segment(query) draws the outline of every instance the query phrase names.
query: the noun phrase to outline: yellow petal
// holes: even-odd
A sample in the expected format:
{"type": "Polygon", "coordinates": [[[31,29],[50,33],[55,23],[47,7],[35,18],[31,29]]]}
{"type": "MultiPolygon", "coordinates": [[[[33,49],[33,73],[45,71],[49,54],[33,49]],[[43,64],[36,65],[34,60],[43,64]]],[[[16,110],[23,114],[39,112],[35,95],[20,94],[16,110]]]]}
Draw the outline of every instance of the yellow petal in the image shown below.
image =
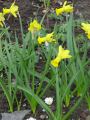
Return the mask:
{"type": "Polygon", "coordinates": [[[66,13],[74,12],[73,11],[73,6],[71,5],[66,5],[67,3],[67,1],[65,1],[62,7],[58,8],[56,8],[56,14],[59,15],[65,12],[66,13]]]}
{"type": "Polygon", "coordinates": [[[69,5],[68,5],[63,8],[64,10],[64,12],[69,13],[69,12],[73,12],[73,6],[69,5]]]}
{"type": "Polygon", "coordinates": [[[0,26],[3,27],[3,23],[1,22],[0,21],[0,26]]]}
{"type": "Polygon", "coordinates": [[[41,44],[44,42],[45,42],[45,38],[43,37],[38,37],[38,43],[41,44]]]}
{"type": "Polygon", "coordinates": [[[37,20],[35,20],[29,24],[29,26],[28,30],[32,32],[37,31],[39,31],[41,29],[41,25],[39,24],[37,20]]]}
{"type": "Polygon", "coordinates": [[[54,32],[47,34],[46,37],[46,42],[55,42],[57,41],[53,38],[54,36],[54,32]]]}
{"type": "Polygon", "coordinates": [[[70,51],[69,50],[65,50],[61,47],[63,46],[59,46],[59,51],[56,58],[55,59],[51,61],[51,63],[54,67],[58,67],[58,66],[61,61],[62,60],[67,58],[71,58],[73,56],[69,55],[70,51]]]}
{"type": "Polygon", "coordinates": [[[10,13],[10,9],[3,8],[3,12],[4,16],[5,14],[9,14],[10,13]]]}
{"type": "Polygon", "coordinates": [[[81,27],[85,32],[89,40],[90,38],[90,24],[88,23],[81,23],[82,26],[81,27]]]}
{"type": "Polygon", "coordinates": [[[66,0],[63,5],[63,7],[66,6],[67,2],[66,0]]]}
{"type": "Polygon", "coordinates": [[[59,50],[58,57],[60,57],[62,59],[71,58],[71,55],[69,55],[70,51],[69,50],[65,50],[61,47],[63,46],[59,46],[59,50]]]}
{"type": "Polygon", "coordinates": [[[63,13],[64,11],[64,9],[62,8],[57,9],[56,7],[56,12],[57,16],[63,13]]]}
{"type": "Polygon", "coordinates": [[[38,43],[40,44],[44,42],[55,42],[57,41],[53,38],[54,36],[54,32],[48,34],[44,37],[38,37],[38,43]]]}
{"type": "Polygon", "coordinates": [[[15,2],[13,3],[12,3],[11,7],[9,9],[5,8],[3,8],[3,13],[4,15],[9,14],[11,14],[15,17],[17,17],[18,10],[18,6],[14,4],[16,3],[15,2]]]}
{"type": "Polygon", "coordinates": [[[3,27],[3,24],[5,20],[3,13],[0,13],[0,26],[3,27]]]}
{"type": "Polygon", "coordinates": [[[55,59],[51,60],[51,64],[55,67],[58,67],[60,62],[60,59],[59,61],[56,57],[55,59]]]}

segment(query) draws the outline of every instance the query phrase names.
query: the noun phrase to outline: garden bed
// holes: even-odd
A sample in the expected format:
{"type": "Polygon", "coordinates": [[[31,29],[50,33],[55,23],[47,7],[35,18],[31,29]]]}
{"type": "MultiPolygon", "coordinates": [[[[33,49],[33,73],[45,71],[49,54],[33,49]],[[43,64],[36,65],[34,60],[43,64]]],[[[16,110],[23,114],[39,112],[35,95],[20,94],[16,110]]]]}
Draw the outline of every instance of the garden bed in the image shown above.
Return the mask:
{"type": "MultiPolygon", "coordinates": [[[[90,104],[89,95],[89,87],[85,87],[90,85],[88,78],[90,75],[90,71],[89,67],[90,63],[88,59],[90,58],[90,42],[85,42],[87,38],[84,33],[80,27],[81,22],[86,20],[89,21],[90,13],[88,12],[90,4],[89,0],[84,1],[82,0],[78,1],[74,1],[75,3],[75,18],[76,18],[75,22],[75,27],[76,43],[73,44],[72,39],[73,35],[72,30],[73,32],[72,25],[73,27],[72,18],[72,14],[68,16],[64,14],[61,18],[57,17],[55,13],[55,8],[59,8],[61,6],[61,1],[55,0],[51,0],[51,4],[50,7],[48,2],[44,3],[40,1],[20,0],[16,0],[16,3],[19,7],[19,20],[12,15],[6,15],[6,23],[5,30],[1,29],[1,43],[0,43],[2,51],[0,60],[1,60],[0,66],[1,71],[0,72],[2,81],[0,83],[1,84],[0,91],[0,113],[9,113],[13,115],[11,112],[19,110],[31,110],[23,116],[23,120],[25,120],[31,117],[36,118],[36,120],[47,120],[51,119],[56,120],[88,120],[86,117],[90,115],[90,111],[88,109],[90,104]],[[79,56],[70,60],[70,62],[67,60],[61,63],[59,69],[55,70],[50,64],[50,60],[55,57],[58,50],[57,47],[59,47],[64,50],[65,47],[71,49],[71,55],[79,56]],[[58,39],[58,43],[56,43],[56,46],[52,43],[49,49],[47,42],[52,42],[50,41],[46,41],[46,49],[43,43],[43,46],[37,44],[37,39],[39,35],[45,36],[45,34],[54,30],[55,36],[52,41],[58,39]],[[34,36],[29,25],[30,21],[33,21],[34,18],[37,18],[39,22],[42,18],[42,29],[41,33],[35,33],[34,36]],[[63,113],[63,117],[59,119],[57,116],[59,116],[58,112],[58,108],[57,104],[58,98],[56,98],[62,89],[63,94],[60,94],[62,97],[65,94],[63,99],[61,111],[59,111],[62,116],[63,113]],[[45,103],[45,98],[52,97],[54,102],[48,107],[45,103]],[[67,114],[70,109],[74,106],[77,101],[77,105],[75,106],[76,110],[69,114],[67,114]],[[57,110],[56,118],[50,118],[57,110]],[[61,84],[59,87],[63,85],[59,92],[57,88],[59,84],[61,84]],[[58,81],[57,78],[61,79],[66,79],[66,81],[58,81]],[[67,39],[71,39],[70,43],[65,40],[67,39]],[[76,70],[76,79],[73,74],[76,70]],[[66,31],[66,23],[69,30],[66,31]],[[53,53],[47,53],[50,49],[53,53]],[[64,48],[58,45],[63,44],[64,48]],[[10,99],[12,105],[10,109],[10,99]],[[57,74],[62,77],[54,76],[57,74]],[[61,27],[62,28],[58,27],[60,22],[61,27]],[[74,54],[72,49],[76,50],[74,54]],[[52,113],[51,115],[49,108],[51,109],[52,113]],[[79,76],[78,72],[80,72],[80,78],[79,76]],[[66,93],[63,92],[65,88],[66,93]],[[65,113],[68,115],[64,117],[65,113]],[[59,71],[61,68],[62,67],[62,71],[59,71]],[[28,40],[32,40],[32,43],[28,40]],[[30,68],[31,72],[28,72],[30,68]],[[87,82],[83,81],[87,79],[87,82]],[[37,95],[37,89],[39,90],[37,95]],[[72,34],[69,35],[70,31],[72,34]],[[78,32],[79,28],[81,30],[78,32]],[[2,41],[7,41],[5,43],[2,41]],[[84,56],[87,58],[85,60],[84,56]],[[63,71],[64,73],[66,75],[63,75],[63,71]],[[70,75],[72,73],[73,77],[70,75]],[[52,79],[57,79],[56,81],[52,79]],[[3,82],[5,80],[6,84],[3,82]],[[44,89],[46,89],[43,94],[44,89]],[[14,98],[15,100],[12,104],[14,98]],[[81,41],[82,38],[84,41],[81,41]],[[11,32],[10,34],[7,32],[11,32]],[[86,52],[84,51],[86,48],[86,52]],[[87,72],[88,70],[88,74],[86,74],[87,72]],[[50,80],[52,81],[50,84],[50,80]],[[78,88],[82,87],[82,89],[78,88]],[[13,97],[13,93],[15,96],[13,97]],[[26,31],[29,30],[29,32],[26,31]],[[80,56],[77,55],[80,54],[80,56]],[[27,83],[28,80],[28,85],[27,83]]],[[[13,1],[0,1],[1,8],[0,9],[9,7],[13,1]]],[[[73,4],[70,0],[68,4],[73,4]]],[[[54,33],[51,33],[52,38],[54,33]]],[[[39,29],[41,29],[38,24],[39,29]]],[[[46,36],[45,40],[47,38],[47,34],[46,36]]],[[[71,57],[69,56],[65,58],[71,57]]]]}

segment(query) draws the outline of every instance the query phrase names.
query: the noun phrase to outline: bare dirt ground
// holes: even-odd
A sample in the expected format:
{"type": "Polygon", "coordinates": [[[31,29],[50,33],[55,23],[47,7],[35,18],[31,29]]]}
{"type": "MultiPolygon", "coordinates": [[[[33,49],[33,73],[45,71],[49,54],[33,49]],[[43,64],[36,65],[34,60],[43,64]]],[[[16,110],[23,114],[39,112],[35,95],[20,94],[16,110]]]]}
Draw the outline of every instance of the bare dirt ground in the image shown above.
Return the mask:
{"type": "Polygon", "coordinates": [[[90,20],[90,0],[76,0],[75,4],[74,5],[76,9],[76,14],[80,15],[78,16],[81,17],[86,20],[90,20]]]}

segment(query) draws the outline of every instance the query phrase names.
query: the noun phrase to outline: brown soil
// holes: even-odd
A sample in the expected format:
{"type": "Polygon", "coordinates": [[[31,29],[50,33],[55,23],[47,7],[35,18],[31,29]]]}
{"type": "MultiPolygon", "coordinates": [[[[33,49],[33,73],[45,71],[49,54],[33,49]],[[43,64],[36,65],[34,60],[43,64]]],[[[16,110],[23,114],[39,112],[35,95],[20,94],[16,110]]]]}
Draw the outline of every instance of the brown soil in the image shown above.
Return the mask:
{"type": "Polygon", "coordinates": [[[79,18],[79,19],[82,18],[88,20],[90,20],[90,0],[76,0],[75,6],[76,10],[77,11],[75,11],[79,18]]]}

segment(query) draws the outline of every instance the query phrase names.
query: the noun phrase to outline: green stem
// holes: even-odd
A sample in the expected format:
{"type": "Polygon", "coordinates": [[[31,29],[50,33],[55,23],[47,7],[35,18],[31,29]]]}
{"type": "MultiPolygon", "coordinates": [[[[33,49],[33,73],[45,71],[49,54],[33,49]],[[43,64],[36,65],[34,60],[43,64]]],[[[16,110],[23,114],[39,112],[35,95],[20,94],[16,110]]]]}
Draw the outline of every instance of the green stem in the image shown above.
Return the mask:
{"type": "Polygon", "coordinates": [[[58,70],[56,68],[56,110],[57,120],[61,120],[61,101],[60,88],[60,83],[58,77],[58,70]]]}
{"type": "MultiPolygon", "coordinates": [[[[43,82],[43,78],[44,80],[45,74],[46,74],[48,70],[49,64],[51,57],[52,52],[50,52],[48,56],[47,63],[46,63],[44,72],[41,74],[43,74],[42,79],[36,93],[38,95],[41,89],[43,82]]],[[[51,50],[50,49],[50,51],[51,51],[51,50]]]]}
{"type": "Polygon", "coordinates": [[[41,20],[40,22],[41,26],[49,10],[47,7],[46,11],[41,20]]]}
{"type": "MultiPolygon", "coordinates": [[[[24,35],[23,30],[21,17],[19,13],[18,13],[20,25],[22,37],[23,43],[24,45],[24,35]]],[[[23,47],[24,47],[24,46],[23,45],[23,47]]]]}
{"type": "MultiPolygon", "coordinates": [[[[32,62],[32,72],[35,73],[35,55],[34,44],[34,40],[35,38],[33,36],[32,41],[32,49],[33,53],[32,62]]],[[[35,88],[35,86],[34,88],[35,84],[35,78],[33,73],[32,78],[32,87],[33,93],[35,88]]],[[[34,33],[33,34],[34,36],[34,33]]]]}

